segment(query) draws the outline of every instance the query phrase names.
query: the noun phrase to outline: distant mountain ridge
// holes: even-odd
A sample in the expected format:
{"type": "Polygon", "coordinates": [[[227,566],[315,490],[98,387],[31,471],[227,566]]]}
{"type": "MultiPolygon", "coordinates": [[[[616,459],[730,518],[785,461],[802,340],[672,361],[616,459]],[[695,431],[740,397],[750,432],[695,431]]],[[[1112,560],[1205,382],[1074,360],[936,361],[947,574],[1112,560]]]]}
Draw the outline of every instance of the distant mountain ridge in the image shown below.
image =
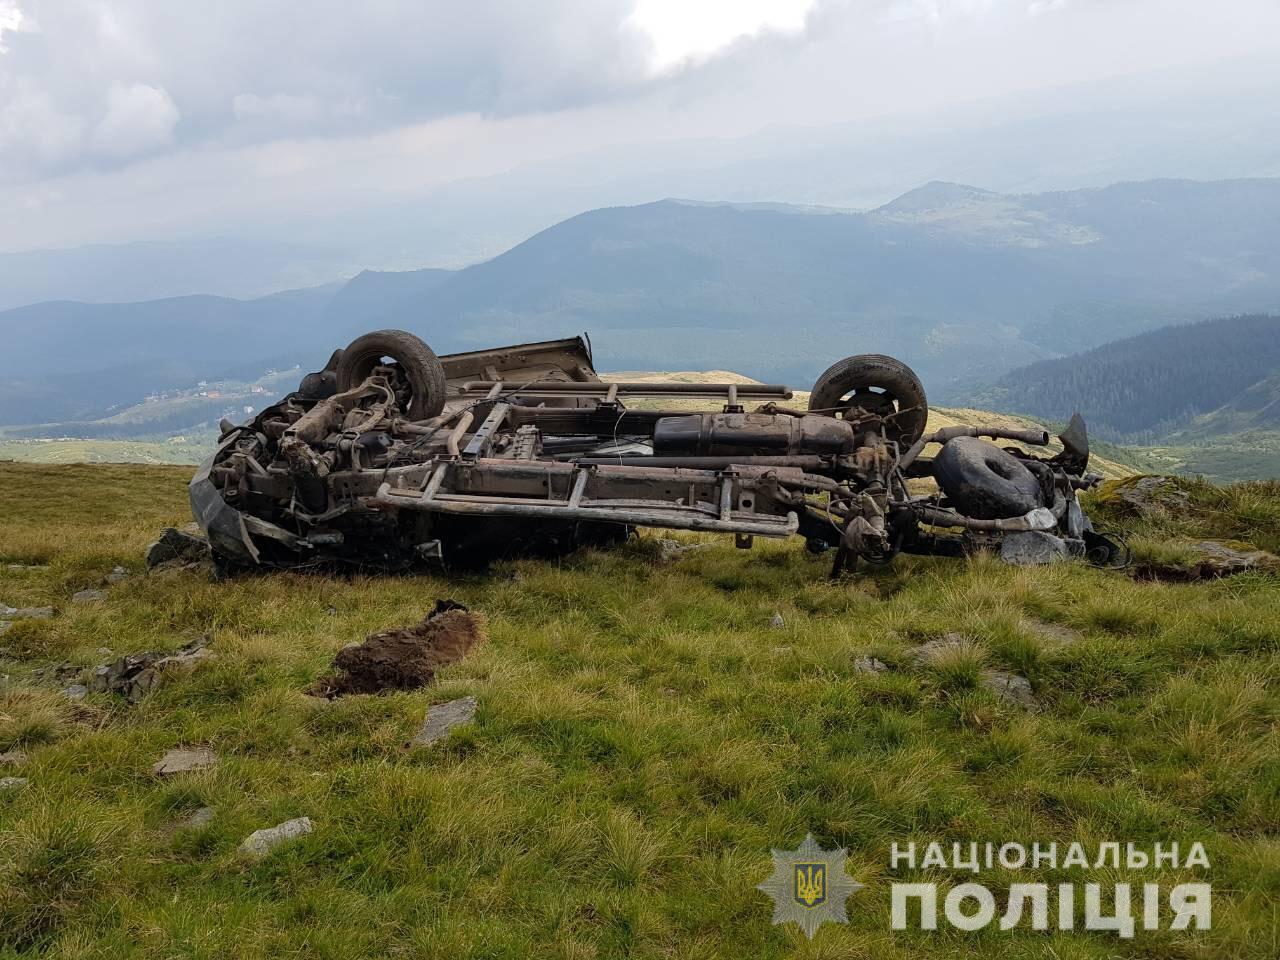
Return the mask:
{"type": "Polygon", "coordinates": [[[890,353],[915,366],[932,392],[969,377],[991,380],[1007,370],[1157,327],[1222,314],[1280,311],[1280,179],[1213,182],[1155,181],[1037,195],[998,194],[975,187],[933,181],[867,213],[808,207],[668,201],[590,211],[552,226],[490,261],[456,271],[363,272],[344,284],[243,301],[212,297],[188,297],[134,304],[46,303],[0,313],[0,424],[81,418],[175,382],[261,372],[266,366],[320,366],[332,350],[372,327],[398,326],[418,332],[440,353],[590,331],[602,368],[731,368],[759,378],[805,386],[834,359],[860,351],[890,353]]]}
{"type": "Polygon", "coordinates": [[[1120,441],[1147,443],[1196,437],[1204,439],[1251,430],[1280,430],[1280,315],[1241,315],[1164,328],[1101,346],[1074,356],[1043,361],[1006,373],[987,388],[948,394],[950,400],[1044,417],[1059,415],[1062,410],[1079,410],[1090,424],[1091,432],[1120,441]]]}

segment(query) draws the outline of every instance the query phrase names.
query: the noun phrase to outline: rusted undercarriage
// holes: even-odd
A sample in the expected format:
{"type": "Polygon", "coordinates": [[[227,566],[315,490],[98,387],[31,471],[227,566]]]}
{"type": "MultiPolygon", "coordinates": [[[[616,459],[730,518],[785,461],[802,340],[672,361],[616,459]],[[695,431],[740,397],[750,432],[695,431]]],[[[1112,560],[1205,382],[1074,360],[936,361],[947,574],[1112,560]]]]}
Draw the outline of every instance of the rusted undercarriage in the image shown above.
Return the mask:
{"type": "Polygon", "coordinates": [[[875,354],[841,360],[818,378],[807,411],[789,408],[792,390],[782,385],[602,382],[593,369],[588,342],[577,338],[437,357],[419,338],[402,331],[376,331],[335,352],[325,370],[305,376],[298,390],[239,427],[225,422],[219,448],[190,482],[192,507],[219,560],[228,567],[292,567],[341,563],[398,571],[420,563],[471,564],[513,554],[552,553],[620,540],[638,526],[731,533],[744,548],[756,537],[804,536],[811,551],[836,550],[835,573],[857,559],[885,564],[899,552],[960,555],[1018,534],[1050,534],[1061,550],[1109,564],[1116,546],[1092,531],[1075,493],[1090,484],[1087,437],[1078,415],[1061,437],[1064,449],[1056,457],[1040,457],[979,438],[1045,446],[1046,431],[956,427],[925,435],[927,405],[923,389],[909,367],[875,354]],[[706,400],[706,410],[691,409],[690,399],[706,400]]]}

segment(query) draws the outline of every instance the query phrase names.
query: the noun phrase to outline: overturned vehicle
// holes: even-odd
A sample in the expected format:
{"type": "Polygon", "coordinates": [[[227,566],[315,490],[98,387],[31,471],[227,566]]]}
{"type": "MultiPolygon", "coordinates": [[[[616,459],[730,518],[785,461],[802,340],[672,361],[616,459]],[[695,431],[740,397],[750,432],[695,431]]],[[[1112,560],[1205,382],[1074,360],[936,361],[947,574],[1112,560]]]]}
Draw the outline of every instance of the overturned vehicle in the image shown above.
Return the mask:
{"type": "Polygon", "coordinates": [[[856,562],[887,563],[899,552],[955,556],[1032,540],[1104,565],[1116,562],[1119,546],[1093,530],[1076,497],[1093,482],[1085,427],[1077,414],[1060,437],[1062,452],[1042,457],[992,439],[1043,448],[1050,442],[1046,431],[952,426],[926,435],[928,408],[922,384],[907,366],[887,356],[863,355],[840,360],[820,376],[803,411],[785,405],[794,396],[787,386],[747,383],[605,382],[593,370],[589,340],[579,337],[438,357],[417,335],[385,329],[367,334],[334,353],[324,370],[305,376],[297,390],[240,426],[224,421],[218,449],[190,482],[191,506],[221,565],[230,568],[345,564],[398,571],[419,563],[472,564],[514,554],[553,553],[621,540],[637,527],[722,532],[748,548],[755,538],[800,535],[814,552],[835,549],[834,574],[856,562]]]}

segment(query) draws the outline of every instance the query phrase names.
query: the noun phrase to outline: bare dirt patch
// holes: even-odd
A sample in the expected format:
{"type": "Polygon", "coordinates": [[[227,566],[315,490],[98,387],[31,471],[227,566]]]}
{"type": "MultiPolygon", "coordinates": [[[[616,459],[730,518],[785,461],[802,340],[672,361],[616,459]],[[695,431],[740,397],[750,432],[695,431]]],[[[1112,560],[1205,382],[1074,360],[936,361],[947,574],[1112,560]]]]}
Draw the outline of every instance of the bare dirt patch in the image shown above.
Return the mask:
{"type": "Polygon", "coordinates": [[[486,637],[483,616],[452,600],[437,600],[435,607],[418,625],[370,635],[363,643],[350,645],[339,651],[334,660],[335,672],[318,680],[306,691],[312,695],[333,698],[350,694],[372,694],[395,690],[413,690],[430,683],[440,667],[461,659],[486,637]]]}

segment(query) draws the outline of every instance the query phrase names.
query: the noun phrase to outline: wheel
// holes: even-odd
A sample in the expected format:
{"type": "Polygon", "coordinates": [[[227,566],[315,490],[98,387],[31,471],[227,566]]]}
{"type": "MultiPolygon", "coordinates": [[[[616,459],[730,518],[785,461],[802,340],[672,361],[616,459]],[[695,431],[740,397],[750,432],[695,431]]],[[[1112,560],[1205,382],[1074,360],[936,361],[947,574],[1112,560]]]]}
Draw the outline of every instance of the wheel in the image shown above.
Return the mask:
{"type": "Polygon", "coordinates": [[[906,365],[895,359],[881,355],[858,355],[841,360],[829,367],[817,380],[810,397],[809,410],[836,417],[846,417],[859,408],[867,413],[884,417],[887,438],[909,446],[923,435],[927,421],[928,409],[924,388],[916,374],[906,365]]]}
{"type": "Polygon", "coordinates": [[[446,392],[446,379],[442,364],[428,345],[412,333],[399,330],[380,330],[361,335],[343,351],[336,369],[336,387],[338,392],[344,392],[360,385],[386,357],[399,364],[412,392],[407,414],[411,420],[424,420],[438,415],[444,407],[446,392]]]}
{"type": "Polygon", "coordinates": [[[941,489],[962,514],[978,519],[995,519],[1021,516],[1033,509],[1044,505],[1040,482],[1034,474],[1014,456],[990,442],[975,437],[959,437],[945,443],[933,462],[934,477],[941,489]]]}

